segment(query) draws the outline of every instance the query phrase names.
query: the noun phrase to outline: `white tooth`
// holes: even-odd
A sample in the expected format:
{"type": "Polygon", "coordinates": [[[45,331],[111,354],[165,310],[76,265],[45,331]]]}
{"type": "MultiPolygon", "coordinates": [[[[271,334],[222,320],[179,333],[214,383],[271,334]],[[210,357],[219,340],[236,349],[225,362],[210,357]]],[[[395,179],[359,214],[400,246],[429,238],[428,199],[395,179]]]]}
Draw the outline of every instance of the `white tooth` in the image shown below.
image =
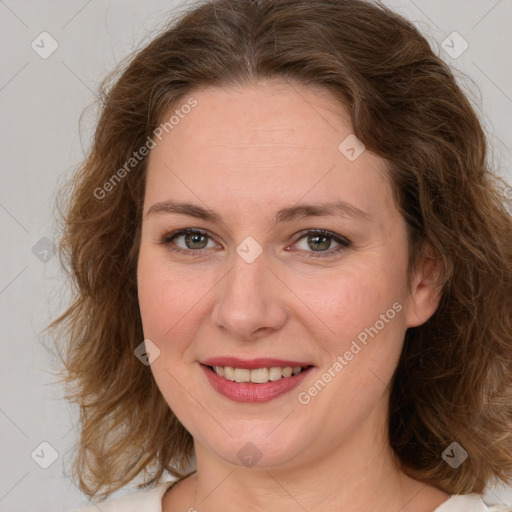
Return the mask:
{"type": "Polygon", "coordinates": [[[292,374],[292,367],[286,367],[282,369],[282,376],[285,377],[290,377],[292,374]]]}
{"type": "Polygon", "coordinates": [[[251,370],[247,369],[234,368],[234,380],[237,382],[250,382],[250,376],[251,370]]]}
{"type": "Polygon", "coordinates": [[[274,381],[279,380],[282,376],[282,368],[278,367],[271,367],[270,369],[269,367],[268,377],[270,381],[274,381]]]}
{"type": "Polygon", "coordinates": [[[300,373],[302,367],[273,367],[269,368],[247,369],[228,367],[214,366],[214,370],[218,375],[223,377],[230,381],[243,382],[264,383],[270,381],[275,381],[283,378],[287,378],[293,375],[300,373]]]}
{"type": "Polygon", "coordinates": [[[226,380],[234,381],[235,379],[234,372],[234,368],[232,367],[224,367],[224,378],[228,379],[226,380]]]}
{"type": "Polygon", "coordinates": [[[252,369],[250,373],[250,381],[254,383],[264,383],[268,382],[268,373],[269,373],[267,368],[261,368],[257,369],[252,369]]]}

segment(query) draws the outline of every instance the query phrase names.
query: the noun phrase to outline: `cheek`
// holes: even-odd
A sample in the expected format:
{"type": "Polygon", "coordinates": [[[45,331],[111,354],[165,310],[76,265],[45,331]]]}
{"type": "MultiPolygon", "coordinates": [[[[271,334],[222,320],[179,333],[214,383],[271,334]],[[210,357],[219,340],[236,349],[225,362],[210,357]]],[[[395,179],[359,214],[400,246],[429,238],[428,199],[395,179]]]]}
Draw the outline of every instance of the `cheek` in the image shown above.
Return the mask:
{"type": "Polygon", "coordinates": [[[317,302],[318,308],[315,312],[329,327],[328,335],[317,337],[317,346],[323,346],[327,355],[317,380],[300,390],[299,403],[307,404],[312,415],[322,415],[326,407],[331,410],[334,421],[341,425],[351,422],[355,424],[362,420],[376,404],[385,391],[398,362],[402,348],[405,329],[400,279],[396,276],[369,271],[368,267],[366,272],[353,273],[330,283],[335,288],[323,302],[323,310],[317,302]]]}
{"type": "MultiPolygon", "coordinates": [[[[158,346],[160,353],[150,367],[156,383],[170,407],[181,418],[190,421],[187,410],[191,407],[187,399],[188,393],[182,393],[185,380],[183,363],[187,362],[187,350],[191,337],[184,330],[190,331],[190,325],[197,325],[199,307],[198,300],[204,293],[199,283],[183,278],[175,268],[171,269],[163,256],[152,248],[141,246],[139,257],[137,275],[139,305],[145,339],[149,339],[158,346]]],[[[187,391],[194,393],[194,383],[187,381],[187,391]]]]}
{"type": "Polygon", "coordinates": [[[171,273],[167,270],[164,262],[158,252],[148,248],[141,247],[139,256],[137,276],[138,284],[138,298],[145,335],[149,337],[153,336],[160,338],[171,328],[175,319],[184,308],[183,294],[191,287],[180,286],[180,280],[175,278],[169,279],[171,273]]]}
{"type": "MultiPolygon", "coordinates": [[[[392,309],[393,303],[403,303],[403,276],[394,269],[382,264],[384,257],[379,262],[374,261],[359,265],[335,270],[299,278],[289,275],[287,280],[293,289],[298,291],[301,300],[297,304],[296,312],[303,310],[310,320],[303,322],[313,328],[313,323],[320,329],[310,335],[327,339],[337,347],[349,342],[367,328],[375,324],[384,313],[392,308],[388,316],[395,318],[396,308],[392,309]]],[[[391,325],[391,321],[386,326],[391,325]]]]}
{"type": "Polygon", "coordinates": [[[139,305],[145,337],[153,340],[161,347],[162,355],[184,350],[186,345],[193,335],[191,331],[199,326],[210,293],[218,280],[218,275],[213,272],[194,269],[194,265],[171,265],[161,253],[150,248],[141,248],[137,272],[139,305]]]}
{"type": "MultiPolygon", "coordinates": [[[[337,278],[321,283],[331,291],[323,294],[323,299],[317,298],[315,313],[329,328],[328,334],[320,338],[328,355],[325,371],[331,369],[331,375],[326,375],[326,379],[331,379],[336,382],[330,388],[329,394],[334,403],[342,403],[347,407],[363,408],[370,405],[383,391],[397,365],[402,348],[405,329],[403,295],[405,279],[399,267],[385,264],[383,257],[380,262],[355,268],[337,278]],[[332,368],[337,360],[338,364],[332,368]]],[[[314,297],[310,294],[309,301],[314,302],[314,297]]]]}
{"type": "Polygon", "coordinates": [[[137,283],[139,307],[144,331],[144,337],[154,340],[161,338],[161,321],[165,310],[162,306],[163,292],[160,272],[156,265],[153,265],[147,251],[140,247],[137,275],[137,283]]]}

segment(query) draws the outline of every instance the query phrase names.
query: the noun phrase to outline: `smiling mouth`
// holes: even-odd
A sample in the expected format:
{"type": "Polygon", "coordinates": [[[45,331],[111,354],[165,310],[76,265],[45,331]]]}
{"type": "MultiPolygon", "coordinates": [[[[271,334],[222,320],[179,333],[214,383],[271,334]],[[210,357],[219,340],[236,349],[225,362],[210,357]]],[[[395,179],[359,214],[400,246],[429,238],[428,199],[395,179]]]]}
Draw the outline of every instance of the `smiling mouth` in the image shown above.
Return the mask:
{"type": "Polygon", "coordinates": [[[262,384],[289,378],[299,374],[311,367],[311,365],[305,366],[289,367],[272,367],[251,369],[228,367],[204,365],[219,376],[228,381],[246,383],[262,384]]]}

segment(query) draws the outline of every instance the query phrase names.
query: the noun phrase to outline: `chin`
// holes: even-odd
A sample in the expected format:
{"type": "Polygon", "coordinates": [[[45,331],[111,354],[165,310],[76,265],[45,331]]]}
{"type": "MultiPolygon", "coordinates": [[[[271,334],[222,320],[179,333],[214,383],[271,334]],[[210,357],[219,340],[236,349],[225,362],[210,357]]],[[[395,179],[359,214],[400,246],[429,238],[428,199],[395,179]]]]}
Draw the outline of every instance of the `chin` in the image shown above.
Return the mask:
{"type": "Polygon", "coordinates": [[[207,444],[212,452],[229,463],[239,467],[248,467],[269,468],[279,466],[283,467],[304,456],[305,440],[291,435],[285,428],[280,434],[271,435],[272,429],[276,428],[277,422],[269,427],[267,422],[265,432],[257,434],[249,427],[246,431],[232,437],[227,434],[222,440],[210,440],[207,444]]]}

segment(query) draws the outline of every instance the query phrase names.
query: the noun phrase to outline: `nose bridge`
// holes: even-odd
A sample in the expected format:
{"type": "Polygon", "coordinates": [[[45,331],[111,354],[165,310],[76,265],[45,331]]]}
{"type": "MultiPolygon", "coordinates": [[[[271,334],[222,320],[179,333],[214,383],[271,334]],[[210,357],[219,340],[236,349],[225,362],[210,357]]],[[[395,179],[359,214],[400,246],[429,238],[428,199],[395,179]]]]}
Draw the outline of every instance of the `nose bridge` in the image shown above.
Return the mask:
{"type": "Polygon", "coordinates": [[[270,267],[268,259],[259,245],[255,240],[246,239],[238,246],[233,258],[233,266],[222,281],[221,288],[212,313],[212,319],[214,324],[227,330],[235,339],[251,339],[256,331],[271,329],[279,329],[286,317],[284,305],[279,301],[278,294],[279,283],[270,267]]]}

